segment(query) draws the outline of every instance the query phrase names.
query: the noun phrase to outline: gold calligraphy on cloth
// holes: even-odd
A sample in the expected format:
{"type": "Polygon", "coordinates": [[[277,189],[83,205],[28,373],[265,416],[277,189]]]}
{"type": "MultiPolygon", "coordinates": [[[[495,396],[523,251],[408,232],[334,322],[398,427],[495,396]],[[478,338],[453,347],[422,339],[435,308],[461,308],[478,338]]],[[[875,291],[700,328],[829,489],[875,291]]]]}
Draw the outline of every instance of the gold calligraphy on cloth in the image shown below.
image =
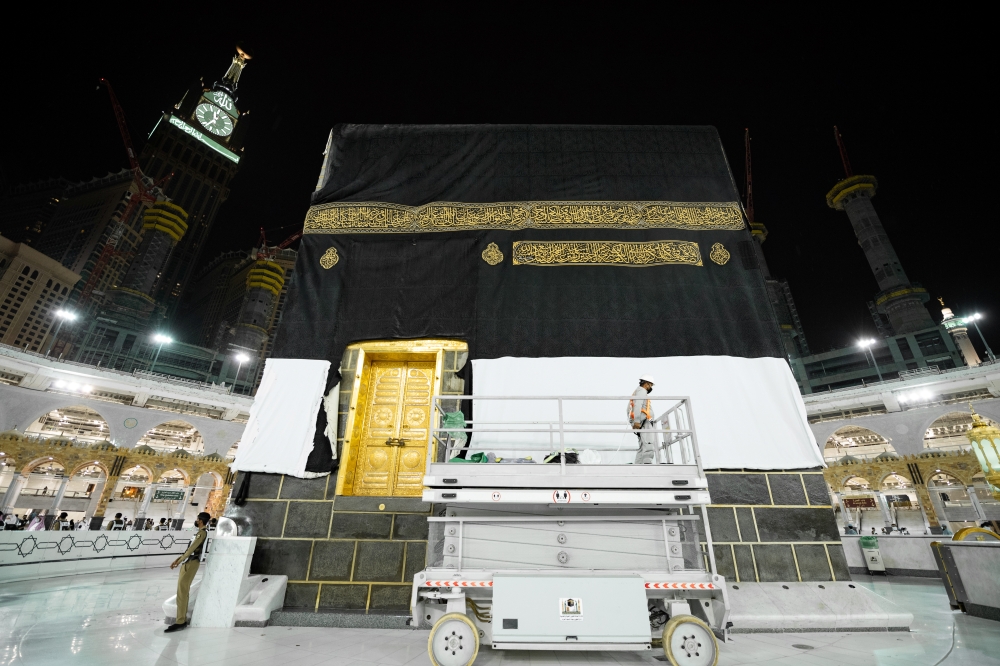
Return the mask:
{"type": "Polygon", "coordinates": [[[738,230],[745,227],[739,203],[733,202],[707,203],[649,202],[511,202],[475,204],[440,202],[413,207],[381,202],[336,202],[310,207],[306,217],[303,233],[405,233],[494,229],[498,230],[611,228],[616,229],[645,229],[668,228],[699,230],[738,230]]]}
{"type": "Polygon", "coordinates": [[[668,240],[643,242],[597,241],[522,241],[513,243],[512,261],[514,265],[558,266],[563,265],[614,265],[638,267],[676,264],[702,266],[702,258],[698,244],[694,242],[668,240]]]}

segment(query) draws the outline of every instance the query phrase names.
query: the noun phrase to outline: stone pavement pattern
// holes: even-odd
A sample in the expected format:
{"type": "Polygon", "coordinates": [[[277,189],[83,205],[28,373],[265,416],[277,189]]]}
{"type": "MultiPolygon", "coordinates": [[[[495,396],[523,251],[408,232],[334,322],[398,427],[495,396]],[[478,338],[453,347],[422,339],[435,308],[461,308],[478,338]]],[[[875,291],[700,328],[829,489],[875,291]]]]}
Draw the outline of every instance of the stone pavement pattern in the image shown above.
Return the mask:
{"type": "MultiPolygon", "coordinates": [[[[406,630],[297,628],[281,627],[221,629],[191,629],[165,636],[161,603],[174,592],[177,574],[164,568],[144,571],[56,578],[4,585],[0,590],[0,666],[29,666],[62,664],[116,666],[231,665],[279,664],[283,666],[403,666],[429,663],[426,651],[427,632],[406,630]]],[[[820,633],[739,635],[721,648],[720,666],[744,664],[879,666],[911,666],[1000,665],[1000,624],[950,611],[939,582],[910,579],[885,580],[856,577],[860,583],[913,612],[916,618],[911,633],[820,633]]],[[[495,652],[481,649],[476,665],[493,666],[512,664],[564,666],[588,664],[664,664],[660,649],[645,654],[597,652],[495,652]]]]}

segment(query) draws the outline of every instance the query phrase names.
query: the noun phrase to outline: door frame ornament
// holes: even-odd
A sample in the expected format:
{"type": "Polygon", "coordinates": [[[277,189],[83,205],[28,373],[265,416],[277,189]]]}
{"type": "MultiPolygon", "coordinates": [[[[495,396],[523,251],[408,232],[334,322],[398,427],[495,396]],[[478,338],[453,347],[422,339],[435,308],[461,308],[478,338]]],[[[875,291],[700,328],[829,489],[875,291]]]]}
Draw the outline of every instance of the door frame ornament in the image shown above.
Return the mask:
{"type": "Polygon", "coordinates": [[[406,340],[378,340],[355,343],[348,346],[344,353],[357,350],[356,367],[340,369],[355,371],[344,434],[342,461],[335,491],[335,495],[354,495],[354,485],[357,463],[357,448],[351,444],[361,436],[362,421],[355,418],[358,413],[360,396],[367,395],[372,361],[383,360],[414,361],[433,361],[435,365],[432,395],[439,395],[441,391],[445,352],[468,352],[468,345],[465,341],[450,339],[410,339],[406,340]]]}

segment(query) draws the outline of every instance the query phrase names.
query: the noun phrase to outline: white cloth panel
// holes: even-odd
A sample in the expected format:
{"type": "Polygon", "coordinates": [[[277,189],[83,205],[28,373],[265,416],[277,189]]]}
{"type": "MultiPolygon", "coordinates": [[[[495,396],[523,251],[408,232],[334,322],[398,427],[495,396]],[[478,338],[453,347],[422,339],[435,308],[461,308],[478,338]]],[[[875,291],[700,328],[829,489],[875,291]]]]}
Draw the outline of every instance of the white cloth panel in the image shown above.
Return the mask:
{"type": "Polygon", "coordinates": [[[267,359],[262,379],[250,411],[249,420],[238,448],[235,461],[231,467],[239,471],[278,473],[304,478],[311,475],[305,472],[306,461],[313,447],[317,415],[324,395],[330,362],[322,360],[285,359],[267,359]]]}
{"type": "MultiPolygon", "coordinates": [[[[595,396],[632,395],[641,374],[651,373],[656,380],[652,398],[654,415],[659,416],[675,403],[656,396],[688,396],[691,400],[693,418],[704,468],[789,469],[823,467],[824,461],[808,423],[804,404],[787,363],[783,359],[716,356],[641,358],[595,357],[473,359],[474,396],[533,396],[564,395],[595,396]]],[[[555,402],[535,401],[508,402],[476,400],[473,417],[476,423],[508,421],[556,420],[555,402]]],[[[565,420],[613,421],[627,427],[627,401],[596,403],[564,403],[565,420]]],[[[578,435],[565,446],[583,449],[599,439],[604,446],[621,442],[621,453],[602,451],[603,463],[623,463],[632,459],[638,442],[633,434],[582,437],[578,435]]],[[[499,450],[511,436],[479,433],[474,436],[475,450],[499,450]]],[[[547,451],[558,450],[558,439],[547,451]]]]}

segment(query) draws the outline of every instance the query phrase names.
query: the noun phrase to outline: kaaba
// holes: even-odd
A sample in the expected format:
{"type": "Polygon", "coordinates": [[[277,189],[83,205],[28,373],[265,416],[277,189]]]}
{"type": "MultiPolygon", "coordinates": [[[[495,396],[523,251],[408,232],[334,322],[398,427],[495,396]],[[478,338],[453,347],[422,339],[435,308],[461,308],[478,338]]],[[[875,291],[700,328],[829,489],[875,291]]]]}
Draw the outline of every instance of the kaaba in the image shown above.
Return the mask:
{"type": "MultiPolygon", "coordinates": [[[[641,372],[658,374],[657,393],[692,396],[712,503],[707,509],[718,573],[734,583],[850,581],[815,441],[784,353],[778,322],[768,297],[759,252],[747,223],[719,135],[711,126],[480,125],[345,125],[331,130],[274,350],[274,358],[329,361],[324,408],[308,415],[312,443],[304,469],[279,473],[237,462],[239,498],[229,513],[258,539],[252,571],[289,576],[285,612],[345,611],[372,615],[408,612],[413,576],[434,560],[440,544],[426,522],[444,508],[423,496],[426,449],[412,443],[425,436],[432,395],[631,395],[641,372]]],[[[485,417],[472,400],[454,400],[470,423],[485,417]]],[[[488,450],[494,442],[474,434],[462,456],[488,450]]],[[[294,458],[277,433],[270,445],[276,457],[294,458]]]]}

